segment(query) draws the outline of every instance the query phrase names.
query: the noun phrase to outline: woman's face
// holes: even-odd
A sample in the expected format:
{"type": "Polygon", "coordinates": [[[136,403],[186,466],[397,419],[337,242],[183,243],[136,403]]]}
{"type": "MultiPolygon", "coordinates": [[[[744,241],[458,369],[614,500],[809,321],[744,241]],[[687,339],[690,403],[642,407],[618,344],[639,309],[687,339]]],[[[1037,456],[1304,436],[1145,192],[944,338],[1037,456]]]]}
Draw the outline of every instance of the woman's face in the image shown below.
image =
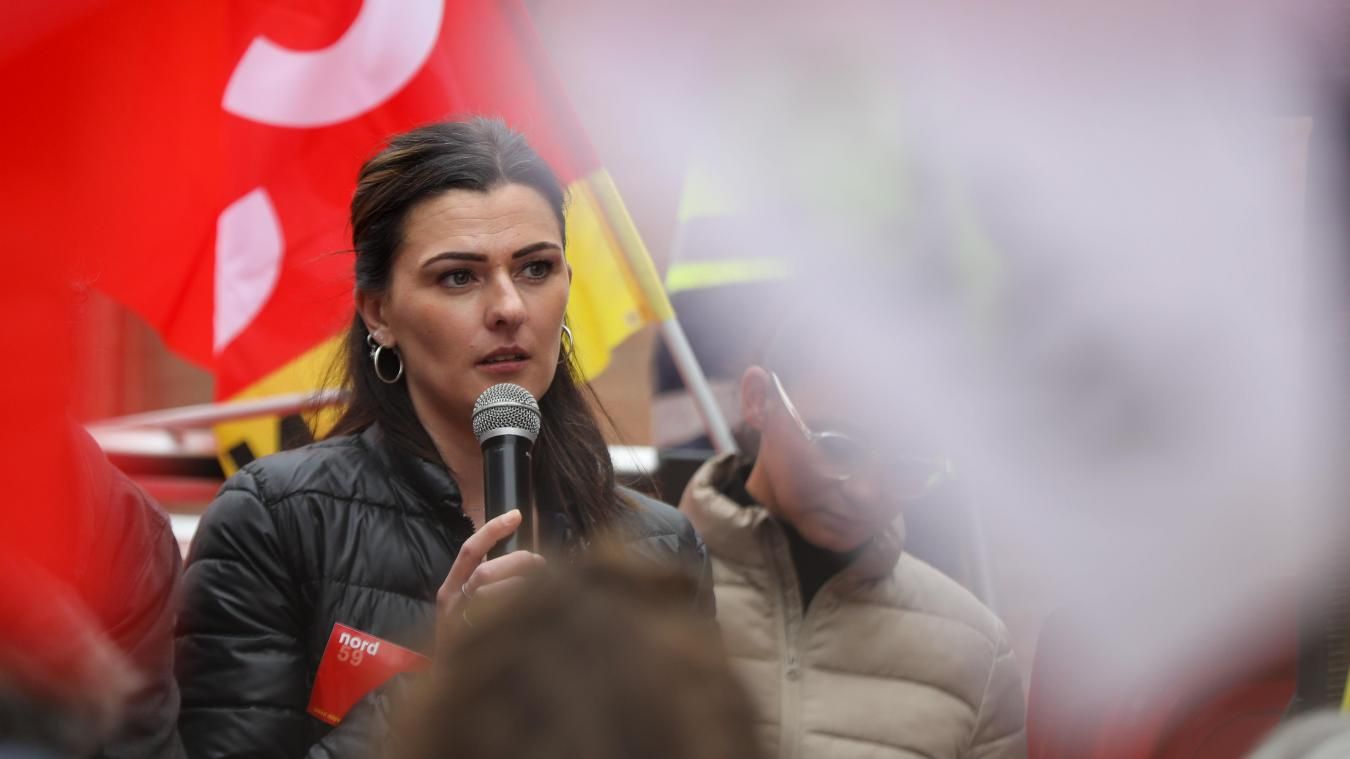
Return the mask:
{"type": "Polygon", "coordinates": [[[550,387],[559,363],[562,325],[572,276],[563,255],[561,231],[552,209],[540,193],[524,185],[506,184],[485,193],[452,189],[414,206],[405,218],[403,243],[393,260],[389,288],[380,295],[358,294],[358,305],[374,338],[385,347],[396,347],[403,361],[406,380],[419,416],[433,415],[453,424],[461,421],[468,429],[473,403],[484,389],[504,381],[522,386],[538,398],[550,387]]]}

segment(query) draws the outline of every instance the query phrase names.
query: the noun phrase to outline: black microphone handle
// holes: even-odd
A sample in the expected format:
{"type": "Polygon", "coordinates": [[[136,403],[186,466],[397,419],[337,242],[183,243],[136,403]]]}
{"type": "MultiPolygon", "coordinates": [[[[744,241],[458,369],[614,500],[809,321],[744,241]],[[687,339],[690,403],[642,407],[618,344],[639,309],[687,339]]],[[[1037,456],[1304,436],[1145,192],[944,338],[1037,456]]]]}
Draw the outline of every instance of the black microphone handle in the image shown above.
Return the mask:
{"type": "Polygon", "coordinates": [[[498,543],[489,551],[488,558],[496,558],[524,547],[533,551],[533,505],[530,474],[532,441],[518,435],[505,434],[492,437],[482,443],[483,454],[485,522],[514,509],[520,509],[523,519],[514,536],[498,543]]]}

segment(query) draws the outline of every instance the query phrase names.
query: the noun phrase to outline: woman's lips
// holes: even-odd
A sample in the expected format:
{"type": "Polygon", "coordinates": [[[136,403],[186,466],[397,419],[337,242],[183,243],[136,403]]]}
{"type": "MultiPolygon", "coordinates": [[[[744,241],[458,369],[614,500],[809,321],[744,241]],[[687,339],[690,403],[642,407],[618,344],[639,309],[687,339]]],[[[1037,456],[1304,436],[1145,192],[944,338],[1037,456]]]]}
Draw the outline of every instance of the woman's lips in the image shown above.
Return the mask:
{"type": "Polygon", "coordinates": [[[477,364],[479,369],[490,374],[499,375],[507,375],[517,373],[523,370],[528,366],[529,358],[516,359],[493,361],[482,361],[477,364]]]}

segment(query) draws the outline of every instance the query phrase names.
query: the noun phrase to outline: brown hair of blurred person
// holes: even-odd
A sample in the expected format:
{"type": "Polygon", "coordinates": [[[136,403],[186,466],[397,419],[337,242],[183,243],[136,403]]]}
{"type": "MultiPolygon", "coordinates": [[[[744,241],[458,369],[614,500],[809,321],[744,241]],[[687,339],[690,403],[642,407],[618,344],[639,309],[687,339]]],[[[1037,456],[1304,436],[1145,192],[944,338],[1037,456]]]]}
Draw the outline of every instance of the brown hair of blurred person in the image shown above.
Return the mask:
{"type": "Polygon", "coordinates": [[[431,759],[452,755],[457,759],[585,757],[589,759],[752,759],[764,755],[755,739],[751,707],[740,683],[732,675],[714,623],[695,614],[687,605],[689,579],[626,564],[607,551],[604,557],[534,580],[507,600],[480,600],[468,611],[475,624],[447,640],[426,683],[403,715],[386,756],[401,759],[431,759]]]}

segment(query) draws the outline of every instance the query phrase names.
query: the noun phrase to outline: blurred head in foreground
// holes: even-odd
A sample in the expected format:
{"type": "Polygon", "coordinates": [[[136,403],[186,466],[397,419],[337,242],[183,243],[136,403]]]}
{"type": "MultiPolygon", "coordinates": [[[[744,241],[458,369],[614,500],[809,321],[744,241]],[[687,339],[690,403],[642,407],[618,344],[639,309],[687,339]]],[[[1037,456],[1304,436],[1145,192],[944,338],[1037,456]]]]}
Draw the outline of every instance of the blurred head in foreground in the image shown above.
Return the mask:
{"type": "Polygon", "coordinates": [[[604,558],[534,580],[508,600],[482,598],[466,613],[473,625],[447,642],[424,686],[396,724],[388,756],[411,759],[453,756],[458,759],[560,757],[679,759],[752,759],[762,754],[752,734],[753,718],[746,695],[730,672],[714,622],[697,617],[681,599],[689,597],[688,579],[604,558]]]}

